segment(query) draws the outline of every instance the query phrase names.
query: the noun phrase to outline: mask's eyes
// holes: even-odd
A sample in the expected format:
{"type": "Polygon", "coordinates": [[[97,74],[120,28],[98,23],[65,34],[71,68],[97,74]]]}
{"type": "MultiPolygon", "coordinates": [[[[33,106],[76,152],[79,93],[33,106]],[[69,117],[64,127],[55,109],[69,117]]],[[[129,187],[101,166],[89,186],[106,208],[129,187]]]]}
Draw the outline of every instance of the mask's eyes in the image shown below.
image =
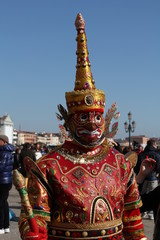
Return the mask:
{"type": "Polygon", "coordinates": [[[88,115],[84,113],[83,112],[80,116],[80,121],[83,122],[87,121],[88,119],[88,115]]]}
{"type": "Polygon", "coordinates": [[[101,123],[102,118],[101,115],[96,115],[95,118],[96,123],[101,123]]]}

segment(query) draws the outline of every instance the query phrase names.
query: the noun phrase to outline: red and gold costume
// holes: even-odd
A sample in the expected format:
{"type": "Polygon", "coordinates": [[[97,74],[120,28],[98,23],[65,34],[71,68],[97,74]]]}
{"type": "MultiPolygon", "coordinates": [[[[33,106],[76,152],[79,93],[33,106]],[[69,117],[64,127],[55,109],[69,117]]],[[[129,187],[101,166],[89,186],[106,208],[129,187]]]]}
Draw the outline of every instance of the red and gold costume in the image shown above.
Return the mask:
{"type": "Polygon", "coordinates": [[[105,97],[104,92],[95,88],[95,83],[91,74],[84,26],[86,26],[81,14],[78,14],[76,21],[77,34],[77,71],[74,91],[66,93],[66,99],[68,112],[61,106],[59,106],[60,113],[59,118],[65,120],[65,128],[69,133],[68,138],[63,145],[42,157],[36,164],[31,160],[27,158],[25,160],[26,169],[28,173],[28,187],[27,189],[29,202],[28,209],[32,210],[31,214],[27,217],[27,212],[24,200],[19,223],[20,232],[23,239],[52,239],[56,240],[61,239],[95,239],[101,239],[108,240],[119,239],[135,240],[146,239],[144,234],[142,221],[139,209],[141,202],[133,170],[134,165],[132,159],[135,155],[125,157],[108,144],[108,141],[104,133],[108,131],[105,129],[103,115],[105,103],[105,97]],[[34,231],[31,227],[34,223],[35,220],[39,229],[34,236],[34,231]],[[47,236],[45,230],[48,230],[47,236]]]}

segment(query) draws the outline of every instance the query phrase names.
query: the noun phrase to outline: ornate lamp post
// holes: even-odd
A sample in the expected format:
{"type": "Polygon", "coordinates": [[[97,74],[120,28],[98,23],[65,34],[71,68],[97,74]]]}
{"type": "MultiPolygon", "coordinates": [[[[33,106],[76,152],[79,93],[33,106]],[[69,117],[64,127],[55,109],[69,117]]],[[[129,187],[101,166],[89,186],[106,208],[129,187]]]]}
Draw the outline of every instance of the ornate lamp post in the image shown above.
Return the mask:
{"type": "Polygon", "coordinates": [[[136,126],[136,122],[134,121],[133,120],[131,124],[132,115],[130,111],[128,114],[129,125],[126,120],[125,124],[124,122],[124,126],[126,133],[129,132],[129,148],[131,145],[131,132],[134,132],[136,126]]]}

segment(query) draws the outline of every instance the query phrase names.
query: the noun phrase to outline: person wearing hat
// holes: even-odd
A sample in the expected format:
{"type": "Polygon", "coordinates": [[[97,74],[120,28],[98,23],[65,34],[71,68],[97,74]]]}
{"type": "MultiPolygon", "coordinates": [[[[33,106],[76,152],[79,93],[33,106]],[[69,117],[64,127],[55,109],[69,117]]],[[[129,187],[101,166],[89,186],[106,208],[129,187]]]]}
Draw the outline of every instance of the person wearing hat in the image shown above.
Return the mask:
{"type": "Polygon", "coordinates": [[[7,136],[5,135],[0,135],[0,234],[8,233],[10,232],[9,225],[9,208],[7,199],[8,199],[10,189],[12,188],[12,173],[14,160],[13,157],[14,146],[10,144],[9,145],[9,140],[7,136]]]}
{"type": "MultiPolygon", "coordinates": [[[[66,92],[66,98],[67,110],[61,105],[58,106],[60,114],[56,114],[59,120],[64,120],[64,125],[59,126],[65,138],[64,144],[51,151],[35,163],[27,157],[24,160],[28,178],[27,192],[21,184],[21,178],[16,170],[15,175],[15,184],[20,193],[22,201],[22,209],[19,224],[19,228],[22,239],[52,239],[56,240],[61,239],[80,239],[90,240],[100,239],[108,240],[115,239],[119,240],[126,239],[139,240],[146,239],[143,229],[143,225],[139,209],[141,202],[138,189],[133,170],[135,154],[129,155],[126,158],[114,148],[110,146],[108,139],[110,135],[106,135],[106,130],[105,125],[109,118],[104,119],[103,115],[105,106],[105,95],[102,90],[96,89],[94,80],[91,72],[85,30],[85,22],[81,14],[78,14],[75,23],[77,31],[77,58],[75,86],[73,92],[66,92]]],[[[108,118],[115,111],[109,111],[108,118]]]]}

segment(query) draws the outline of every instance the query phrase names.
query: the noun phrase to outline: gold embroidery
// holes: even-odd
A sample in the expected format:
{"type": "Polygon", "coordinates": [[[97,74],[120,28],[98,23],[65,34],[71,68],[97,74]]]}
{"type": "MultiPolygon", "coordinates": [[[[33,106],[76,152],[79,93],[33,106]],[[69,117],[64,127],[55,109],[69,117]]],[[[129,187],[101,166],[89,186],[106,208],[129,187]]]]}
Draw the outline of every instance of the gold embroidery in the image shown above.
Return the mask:
{"type": "Polygon", "coordinates": [[[74,197],[78,199],[83,203],[84,203],[86,197],[87,199],[89,196],[89,194],[87,194],[84,192],[84,188],[82,186],[79,190],[79,188],[76,188],[77,194],[73,194],[74,197]]]}

